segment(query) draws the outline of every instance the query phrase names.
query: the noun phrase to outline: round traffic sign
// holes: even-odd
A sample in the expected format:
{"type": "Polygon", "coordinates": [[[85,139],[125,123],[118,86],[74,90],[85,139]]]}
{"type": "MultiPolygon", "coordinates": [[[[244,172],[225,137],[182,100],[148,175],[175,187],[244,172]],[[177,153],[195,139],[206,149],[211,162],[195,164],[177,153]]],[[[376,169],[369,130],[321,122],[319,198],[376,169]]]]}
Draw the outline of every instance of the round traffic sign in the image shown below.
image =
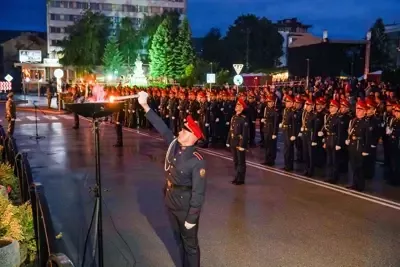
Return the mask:
{"type": "Polygon", "coordinates": [[[234,75],[233,81],[235,85],[240,86],[242,83],[243,85],[243,77],[240,75],[236,75],[235,77],[234,75]]]}
{"type": "Polygon", "coordinates": [[[54,76],[59,79],[63,77],[64,75],[64,73],[62,69],[56,69],[54,72],[54,76]]]}

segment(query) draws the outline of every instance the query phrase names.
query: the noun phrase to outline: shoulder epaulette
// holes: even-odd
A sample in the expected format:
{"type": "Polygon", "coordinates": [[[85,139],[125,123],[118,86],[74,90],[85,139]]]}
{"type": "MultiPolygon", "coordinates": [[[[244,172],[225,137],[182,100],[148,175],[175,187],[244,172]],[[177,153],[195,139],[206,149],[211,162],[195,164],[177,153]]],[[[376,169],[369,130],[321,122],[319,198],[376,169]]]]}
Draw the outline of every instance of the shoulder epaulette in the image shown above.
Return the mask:
{"type": "Polygon", "coordinates": [[[198,152],[193,152],[193,155],[199,160],[203,160],[203,156],[198,152]]]}

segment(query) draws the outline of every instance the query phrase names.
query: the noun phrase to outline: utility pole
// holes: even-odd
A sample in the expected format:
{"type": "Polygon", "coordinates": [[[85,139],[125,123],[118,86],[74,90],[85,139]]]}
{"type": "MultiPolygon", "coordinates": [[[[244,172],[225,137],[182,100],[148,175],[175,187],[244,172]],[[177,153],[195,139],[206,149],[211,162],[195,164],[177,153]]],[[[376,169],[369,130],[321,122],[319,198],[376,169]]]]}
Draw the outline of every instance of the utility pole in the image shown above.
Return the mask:
{"type": "Polygon", "coordinates": [[[250,31],[248,27],[246,30],[246,36],[247,34],[246,39],[246,70],[248,73],[249,69],[249,39],[250,31]]]}

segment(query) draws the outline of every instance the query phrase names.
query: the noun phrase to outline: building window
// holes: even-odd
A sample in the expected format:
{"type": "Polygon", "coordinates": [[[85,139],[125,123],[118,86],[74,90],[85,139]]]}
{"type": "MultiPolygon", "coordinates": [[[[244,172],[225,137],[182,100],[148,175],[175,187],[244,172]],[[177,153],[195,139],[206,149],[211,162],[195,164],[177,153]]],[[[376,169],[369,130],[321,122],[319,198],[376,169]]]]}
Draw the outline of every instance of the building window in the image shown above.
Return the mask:
{"type": "Polygon", "coordinates": [[[114,4],[112,5],[112,9],[113,11],[122,12],[123,10],[123,6],[122,5],[114,4]]]}
{"type": "Polygon", "coordinates": [[[53,33],[62,33],[62,28],[56,27],[50,27],[50,32],[53,33]]]}
{"type": "Polygon", "coordinates": [[[92,10],[100,10],[100,4],[98,3],[90,3],[89,9],[90,8],[92,10]]]}
{"type": "Polygon", "coordinates": [[[102,5],[102,10],[105,11],[112,11],[112,4],[108,4],[104,3],[102,5]]]}
{"type": "Polygon", "coordinates": [[[88,9],[88,3],[82,2],[76,2],[77,6],[76,8],[79,9],[88,9]]]}
{"type": "Polygon", "coordinates": [[[51,40],[51,45],[54,46],[60,46],[62,41],[60,40],[51,40]]]}
{"type": "Polygon", "coordinates": [[[148,6],[138,6],[138,8],[139,12],[148,13],[148,6]]]}
{"type": "Polygon", "coordinates": [[[60,1],[51,1],[50,4],[51,8],[52,7],[58,8],[62,6],[61,5],[60,1]]]}

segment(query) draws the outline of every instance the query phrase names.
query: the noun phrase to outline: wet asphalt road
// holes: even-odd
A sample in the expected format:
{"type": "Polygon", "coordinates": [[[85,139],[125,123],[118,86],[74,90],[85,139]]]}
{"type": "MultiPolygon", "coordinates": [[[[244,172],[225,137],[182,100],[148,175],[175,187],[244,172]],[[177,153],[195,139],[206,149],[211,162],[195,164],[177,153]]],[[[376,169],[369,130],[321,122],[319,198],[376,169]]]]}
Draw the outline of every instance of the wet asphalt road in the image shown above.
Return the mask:
{"type": "MultiPolygon", "coordinates": [[[[277,266],[378,267],[400,267],[400,205],[392,204],[384,206],[385,202],[376,203],[350,195],[344,190],[335,191],[276,172],[271,172],[256,164],[249,164],[245,186],[232,186],[229,182],[234,175],[229,154],[203,153],[207,161],[208,188],[200,226],[200,238],[202,253],[202,267],[229,266],[273,267],[277,266]]],[[[164,211],[161,190],[164,180],[163,163],[166,147],[163,142],[135,131],[124,131],[124,148],[112,148],[115,138],[114,128],[102,124],[101,137],[102,175],[105,209],[104,219],[105,249],[105,266],[133,266],[132,255],[117,233],[116,229],[128,244],[136,260],[136,266],[174,267],[173,241],[164,211]]],[[[44,185],[57,233],[62,232],[64,237],[56,244],[71,257],[77,266],[81,265],[84,236],[90,218],[93,201],[88,192],[94,181],[93,137],[89,124],[83,121],[80,130],[71,130],[72,121],[62,117],[58,122],[43,122],[39,124],[39,133],[47,137],[37,143],[28,138],[35,133],[34,124],[20,122],[17,127],[16,137],[20,150],[28,152],[35,179],[44,185]]]]}

